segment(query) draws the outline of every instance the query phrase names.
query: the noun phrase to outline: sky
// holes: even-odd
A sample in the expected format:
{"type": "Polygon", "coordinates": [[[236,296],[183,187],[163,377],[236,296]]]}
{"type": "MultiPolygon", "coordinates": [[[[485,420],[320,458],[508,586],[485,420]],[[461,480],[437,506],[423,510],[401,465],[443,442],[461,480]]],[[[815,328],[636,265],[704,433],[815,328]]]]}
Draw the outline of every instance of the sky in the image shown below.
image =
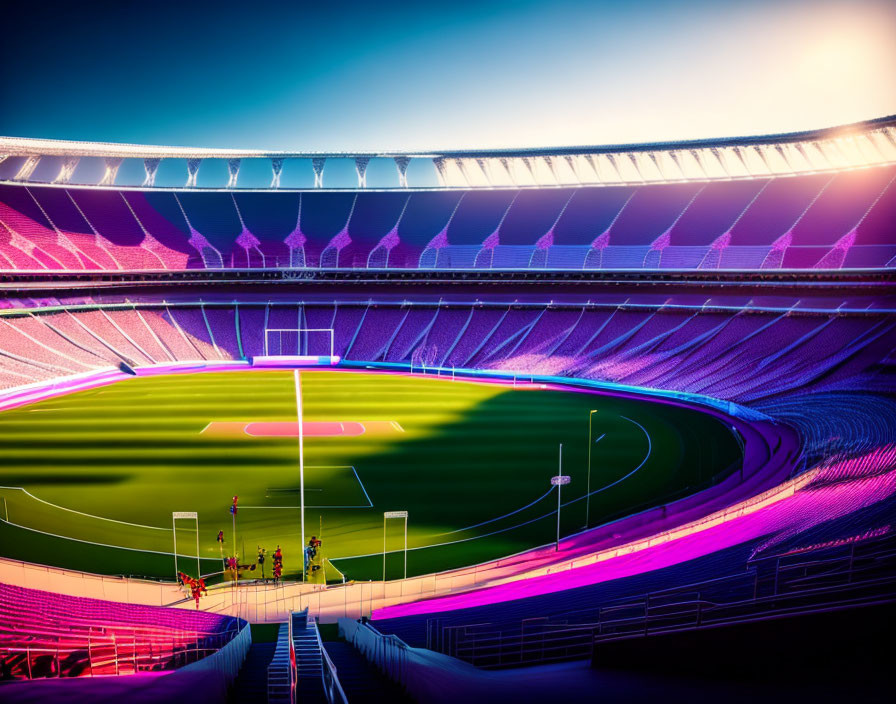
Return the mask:
{"type": "Polygon", "coordinates": [[[433,150],[615,144],[762,134],[820,128],[896,114],[896,3],[892,0],[753,0],[590,2],[469,2],[462,0],[339,2],[143,2],[98,0],[91,3],[20,2],[4,10],[4,28],[0,49],[0,135],[191,146],[300,151],[433,150]]]}

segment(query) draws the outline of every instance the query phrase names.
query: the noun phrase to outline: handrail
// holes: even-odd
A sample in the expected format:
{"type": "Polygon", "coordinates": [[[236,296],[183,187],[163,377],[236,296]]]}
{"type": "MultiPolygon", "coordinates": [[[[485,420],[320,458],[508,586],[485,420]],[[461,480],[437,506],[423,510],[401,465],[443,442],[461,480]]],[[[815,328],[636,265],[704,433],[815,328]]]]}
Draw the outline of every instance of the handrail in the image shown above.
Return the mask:
{"type": "Polygon", "coordinates": [[[777,562],[772,571],[762,572],[754,568],[745,572],[622,598],[593,607],[537,619],[520,620],[518,631],[506,631],[511,624],[483,623],[440,626],[437,620],[431,620],[427,635],[429,646],[482,667],[528,664],[588,656],[592,642],[769,619],[848,607],[892,602],[895,577],[887,572],[887,561],[896,557],[896,552],[887,548],[893,536],[868,543],[850,545],[848,549],[824,559],[811,559],[792,564],[777,562]],[[726,584],[734,584],[735,588],[724,593],[717,590],[726,584]],[[583,619],[570,623],[569,618],[583,619]]]}
{"type": "Polygon", "coordinates": [[[289,663],[289,685],[291,702],[295,702],[296,698],[296,691],[298,679],[297,659],[296,654],[295,645],[293,637],[293,623],[292,612],[287,619],[288,635],[289,663]]]}
{"type": "Polygon", "coordinates": [[[359,622],[352,619],[342,618],[339,622],[340,631],[345,637],[348,642],[356,648],[389,679],[406,690],[408,689],[408,671],[407,654],[409,647],[404,641],[394,634],[383,635],[367,621],[359,622]]]}
{"type": "Polygon", "coordinates": [[[322,673],[325,693],[329,704],[348,704],[348,700],[343,689],[337,673],[337,669],[324,647],[320,634],[319,628],[315,628],[315,633],[319,649],[321,653],[324,666],[322,673]]]}
{"type": "Polygon", "coordinates": [[[184,643],[174,639],[149,643],[141,642],[134,638],[111,637],[98,643],[93,637],[66,644],[18,642],[0,646],[0,653],[25,654],[27,676],[17,675],[10,679],[39,679],[70,676],[63,671],[63,660],[71,660],[67,671],[75,670],[92,675],[102,674],[106,667],[116,674],[131,671],[135,673],[160,668],[177,670],[217,653],[238,638],[239,634],[225,639],[200,639],[193,643],[184,643]],[[35,663],[32,656],[52,655],[54,666],[42,674],[34,674],[35,663]]]}

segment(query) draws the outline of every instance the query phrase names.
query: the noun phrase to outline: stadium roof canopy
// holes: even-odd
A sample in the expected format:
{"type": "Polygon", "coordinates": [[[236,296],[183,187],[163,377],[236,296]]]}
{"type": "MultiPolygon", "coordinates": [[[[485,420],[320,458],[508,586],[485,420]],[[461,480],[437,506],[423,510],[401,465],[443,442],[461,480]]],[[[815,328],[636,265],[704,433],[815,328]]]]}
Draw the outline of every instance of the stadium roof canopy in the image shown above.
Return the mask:
{"type": "Polygon", "coordinates": [[[284,164],[294,160],[306,160],[313,170],[313,189],[368,188],[368,168],[372,162],[390,162],[395,184],[376,186],[395,189],[436,187],[456,189],[623,185],[760,178],[835,171],[896,163],[896,115],[874,120],[809,132],[677,142],[506,150],[481,150],[429,152],[294,152],[178,147],[6,137],[0,137],[0,167],[6,167],[0,181],[65,184],[105,187],[157,187],[156,176],[163,160],[180,162],[184,188],[196,188],[201,164],[214,160],[224,162],[219,182],[201,184],[206,188],[280,188],[284,164]],[[249,184],[240,180],[241,167],[249,161],[265,163],[270,182],[249,184]],[[335,161],[353,165],[353,177],[338,183],[324,179],[325,167],[335,161]],[[127,159],[142,162],[141,183],[124,183],[118,179],[120,167],[127,159]],[[83,160],[101,161],[100,169],[77,169],[83,160]],[[408,168],[416,162],[425,162],[428,169],[408,168]]]}

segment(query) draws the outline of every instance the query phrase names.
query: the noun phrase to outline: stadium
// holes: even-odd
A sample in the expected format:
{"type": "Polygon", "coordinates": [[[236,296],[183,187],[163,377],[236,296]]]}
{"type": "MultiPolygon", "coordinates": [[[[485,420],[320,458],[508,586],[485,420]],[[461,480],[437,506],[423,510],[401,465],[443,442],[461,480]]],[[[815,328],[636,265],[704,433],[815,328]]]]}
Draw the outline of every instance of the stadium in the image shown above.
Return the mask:
{"type": "Polygon", "coordinates": [[[729,625],[885,608],[892,600],[894,441],[892,265],[896,262],[896,118],[827,131],[715,142],[523,153],[310,155],[242,153],[3,139],[0,196],[2,279],[2,578],[9,623],[4,629],[4,678],[13,679],[167,670],[200,652],[246,651],[245,623],[285,623],[267,672],[270,701],[288,695],[288,683],[334,689],[317,647],[317,678],[288,672],[290,638],[336,622],[357,650],[394,677],[390,685],[421,697],[413,670],[437,667],[415,651],[422,647],[488,671],[603,656],[653,638],[692,640],[729,625]],[[30,636],[39,616],[28,605],[39,593],[59,613],[78,600],[105,614],[97,629],[134,635],[124,663],[88,625],[48,626],[45,636],[30,636]],[[170,614],[159,655],[137,617],[116,614],[163,608],[170,614]],[[209,585],[197,603],[213,634],[200,636],[192,597],[176,579],[180,571],[209,585]],[[284,554],[282,577],[261,574],[255,547],[276,547],[284,554]],[[366,189],[365,171],[376,161],[393,167],[394,186],[366,189]],[[242,185],[238,176],[246,161],[269,166],[272,183],[242,185]],[[160,159],[180,165],[185,185],[154,185],[160,159]],[[357,182],[328,185],[328,163],[350,163],[357,182]],[[308,189],[287,188],[280,179],[306,166],[315,179],[308,189]],[[196,188],[198,175],[224,164],[227,182],[196,188]],[[306,572],[301,555],[311,534],[324,542],[306,572]],[[128,160],[142,168],[142,182],[119,183],[128,160]]]}
{"type": "Polygon", "coordinates": [[[389,702],[754,702],[890,701],[896,561],[896,115],[818,129],[666,141],[461,150],[290,151],[0,135],[0,701],[19,702],[389,702]]]}

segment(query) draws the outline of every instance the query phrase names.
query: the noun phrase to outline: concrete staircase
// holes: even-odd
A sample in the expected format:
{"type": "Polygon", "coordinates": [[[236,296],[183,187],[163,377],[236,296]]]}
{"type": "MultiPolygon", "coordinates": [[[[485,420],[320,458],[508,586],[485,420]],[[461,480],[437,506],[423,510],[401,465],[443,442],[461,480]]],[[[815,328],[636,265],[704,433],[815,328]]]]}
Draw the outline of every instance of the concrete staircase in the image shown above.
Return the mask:
{"type": "Polygon", "coordinates": [[[290,665],[289,642],[289,629],[288,624],[283,624],[280,628],[277,641],[274,645],[274,652],[267,668],[267,701],[271,704],[292,704],[292,694],[290,690],[290,665]]]}
{"type": "Polygon", "coordinates": [[[291,613],[294,648],[296,652],[297,670],[297,680],[296,695],[297,701],[303,704],[327,704],[323,680],[323,657],[316,623],[308,620],[307,610],[300,612],[291,613]]]}

